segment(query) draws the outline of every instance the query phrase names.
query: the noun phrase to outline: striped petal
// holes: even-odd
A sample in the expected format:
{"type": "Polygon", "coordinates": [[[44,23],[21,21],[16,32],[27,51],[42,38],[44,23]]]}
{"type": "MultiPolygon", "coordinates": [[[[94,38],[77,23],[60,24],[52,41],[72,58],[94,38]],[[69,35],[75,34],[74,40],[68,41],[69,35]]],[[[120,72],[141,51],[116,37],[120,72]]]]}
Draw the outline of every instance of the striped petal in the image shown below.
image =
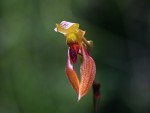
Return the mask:
{"type": "Polygon", "coordinates": [[[81,46],[82,62],[80,68],[80,74],[81,78],[79,88],[78,100],[80,100],[80,98],[87,94],[87,93],[89,90],[92,84],[95,77],[96,71],[96,66],[94,61],[88,54],[83,46],[81,46]]]}

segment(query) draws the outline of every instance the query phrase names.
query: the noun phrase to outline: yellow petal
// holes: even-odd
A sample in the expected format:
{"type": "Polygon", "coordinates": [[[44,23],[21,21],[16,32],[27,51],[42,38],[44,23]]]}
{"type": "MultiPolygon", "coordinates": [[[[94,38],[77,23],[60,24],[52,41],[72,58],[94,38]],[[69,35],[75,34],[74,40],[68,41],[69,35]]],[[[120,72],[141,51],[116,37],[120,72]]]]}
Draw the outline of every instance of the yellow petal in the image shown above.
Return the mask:
{"type": "Polygon", "coordinates": [[[75,32],[79,27],[79,24],[75,23],[67,22],[68,21],[63,21],[59,24],[56,24],[56,28],[54,30],[57,32],[59,32],[63,34],[67,34],[71,32],[75,32]]]}
{"type": "Polygon", "coordinates": [[[76,34],[72,32],[70,33],[69,33],[65,35],[67,44],[74,42],[79,42],[77,41],[78,39],[78,38],[76,34]]]}
{"type": "Polygon", "coordinates": [[[81,45],[82,43],[82,38],[84,37],[85,31],[84,31],[80,29],[76,31],[77,39],[78,44],[81,45]]]}
{"type": "Polygon", "coordinates": [[[80,37],[84,37],[85,33],[86,32],[80,29],[78,30],[76,31],[78,32],[76,32],[79,38],[80,37]]]}
{"type": "Polygon", "coordinates": [[[74,42],[79,44],[80,46],[82,43],[82,38],[84,37],[85,31],[84,31],[80,29],[79,28],[76,32],[72,32],[67,34],[65,34],[67,44],[72,43],[74,42]]]}

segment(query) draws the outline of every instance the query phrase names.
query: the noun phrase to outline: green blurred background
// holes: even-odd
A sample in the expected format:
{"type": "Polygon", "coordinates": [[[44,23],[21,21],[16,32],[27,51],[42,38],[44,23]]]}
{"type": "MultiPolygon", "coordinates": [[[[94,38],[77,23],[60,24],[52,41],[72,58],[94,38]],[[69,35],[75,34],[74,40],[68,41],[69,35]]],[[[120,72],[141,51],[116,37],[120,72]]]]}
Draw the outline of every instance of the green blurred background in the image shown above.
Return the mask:
{"type": "Polygon", "coordinates": [[[80,28],[87,31],[85,37],[94,41],[94,48],[92,52],[92,56],[96,63],[97,67],[96,81],[101,82],[101,93],[102,97],[99,106],[99,113],[150,113],[150,34],[150,0],[0,0],[0,113],[92,113],[93,109],[92,90],[79,102],[77,102],[77,98],[68,81],[65,74],[66,57],[67,49],[63,35],[54,32],[55,24],[64,20],[72,22],[76,22],[80,24],[80,28]]]}

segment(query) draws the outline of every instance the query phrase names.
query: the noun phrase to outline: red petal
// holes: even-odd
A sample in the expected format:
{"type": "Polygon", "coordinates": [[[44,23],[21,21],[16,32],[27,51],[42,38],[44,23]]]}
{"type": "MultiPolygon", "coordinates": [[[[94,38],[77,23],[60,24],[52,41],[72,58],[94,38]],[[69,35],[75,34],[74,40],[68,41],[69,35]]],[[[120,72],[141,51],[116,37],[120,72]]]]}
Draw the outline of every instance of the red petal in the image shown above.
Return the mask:
{"type": "Polygon", "coordinates": [[[70,43],[72,44],[69,44],[70,49],[69,50],[70,57],[74,64],[75,62],[76,64],[77,59],[77,55],[79,50],[79,48],[78,44],[74,43],[70,43]]]}
{"type": "Polygon", "coordinates": [[[68,55],[66,69],[66,74],[71,85],[77,94],[78,96],[79,90],[79,81],[76,73],[74,69],[73,70],[73,65],[71,61],[70,55],[69,51],[70,53],[70,48],[68,48],[68,55]]]}
{"type": "Polygon", "coordinates": [[[81,80],[80,82],[79,91],[78,100],[80,100],[80,98],[84,96],[89,90],[92,84],[95,77],[96,69],[95,63],[93,59],[89,56],[84,47],[82,45],[81,49],[82,59],[82,63],[80,67],[81,80]]]}

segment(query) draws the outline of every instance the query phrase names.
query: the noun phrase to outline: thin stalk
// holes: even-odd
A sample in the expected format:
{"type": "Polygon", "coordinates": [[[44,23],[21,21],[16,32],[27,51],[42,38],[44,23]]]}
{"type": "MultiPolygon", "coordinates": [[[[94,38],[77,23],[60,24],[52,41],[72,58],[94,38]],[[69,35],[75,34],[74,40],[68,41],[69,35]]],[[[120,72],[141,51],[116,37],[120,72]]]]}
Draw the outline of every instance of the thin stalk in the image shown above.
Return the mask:
{"type": "Polygon", "coordinates": [[[100,98],[100,84],[94,81],[93,84],[93,113],[98,113],[98,102],[100,98]]]}

